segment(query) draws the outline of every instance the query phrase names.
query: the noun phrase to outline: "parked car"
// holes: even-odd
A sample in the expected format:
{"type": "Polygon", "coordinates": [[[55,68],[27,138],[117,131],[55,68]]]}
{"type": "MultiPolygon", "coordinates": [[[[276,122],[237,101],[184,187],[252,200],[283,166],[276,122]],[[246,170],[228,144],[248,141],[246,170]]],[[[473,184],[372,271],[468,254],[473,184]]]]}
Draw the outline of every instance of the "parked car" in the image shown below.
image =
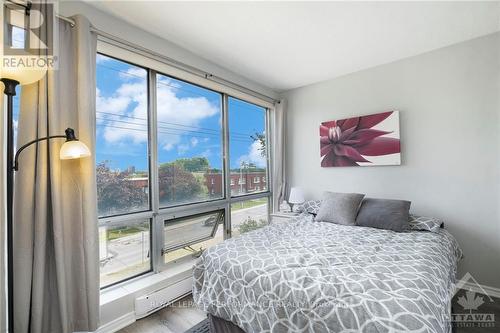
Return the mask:
{"type": "Polygon", "coordinates": [[[217,216],[213,216],[213,215],[209,217],[203,222],[204,226],[214,226],[217,222],[217,216]]]}

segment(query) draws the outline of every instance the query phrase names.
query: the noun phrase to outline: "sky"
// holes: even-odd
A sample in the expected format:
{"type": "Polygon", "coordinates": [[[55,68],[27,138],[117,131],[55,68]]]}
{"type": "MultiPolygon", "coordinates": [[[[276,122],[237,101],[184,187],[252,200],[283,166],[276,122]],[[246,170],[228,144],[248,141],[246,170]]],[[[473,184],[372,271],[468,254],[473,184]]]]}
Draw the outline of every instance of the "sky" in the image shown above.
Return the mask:
{"type": "MultiPolygon", "coordinates": [[[[124,170],[133,165],[137,170],[147,170],[148,163],[147,88],[147,70],[103,55],[97,55],[97,78],[96,122],[97,126],[96,151],[97,164],[106,160],[111,169],[124,170]]],[[[209,161],[211,168],[222,169],[221,94],[213,91],[166,76],[157,74],[158,159],[160,163],[173,161],[179,158],[206,157],[209,161]]],[[[238,168],[243,161],[255,164],[259,167],[265,167],[265,159],[260,155],[259,143],[254,141],[250,136],[256,133],[265,133],[265,109],[260,107],[231,97],[228,103],[230,136],[230,168],[238,168]]]]}

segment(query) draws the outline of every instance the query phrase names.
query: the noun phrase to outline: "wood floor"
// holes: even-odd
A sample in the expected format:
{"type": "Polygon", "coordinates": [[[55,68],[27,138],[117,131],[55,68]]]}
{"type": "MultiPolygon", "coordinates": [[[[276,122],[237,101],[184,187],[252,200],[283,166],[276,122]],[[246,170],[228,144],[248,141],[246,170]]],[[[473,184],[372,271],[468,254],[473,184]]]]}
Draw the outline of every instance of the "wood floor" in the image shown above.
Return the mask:
{"type": "MultiPolygon", "coordinates": [[[[119,333],[183,333],[187,330],[206,318],[205,313],[197,309],[194,304],[191,296],[188,296],[166,308],[159,311],[146,318],[139,320],[133,324],[119,331],[119,333]]],[[[492,327],[478,327],[476,322],[475,327],[459,327],[463,324],[457,325],[456,333],[496,333],[500,332],[500,299],[492,297],[492,301],[485,295],[478,294],[473,298],[483,297],[484,304],[480,304],[477,311],[473,311],[472,313],[494,314],[495,320],[492,327]]],[[[458,303],[459,298],[465,295],[465,291],[461,290],[455,296],[453,302],[454,313],[469,313],[469,310],[464,310],[462,306],[458,303]]]]}

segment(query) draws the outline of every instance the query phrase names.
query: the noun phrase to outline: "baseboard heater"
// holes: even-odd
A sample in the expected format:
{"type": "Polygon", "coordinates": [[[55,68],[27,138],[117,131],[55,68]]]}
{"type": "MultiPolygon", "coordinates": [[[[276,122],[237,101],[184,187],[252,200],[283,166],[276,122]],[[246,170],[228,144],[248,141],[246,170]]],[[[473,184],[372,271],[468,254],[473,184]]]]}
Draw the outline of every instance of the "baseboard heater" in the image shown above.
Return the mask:
{"type": "Polygon", "coordinates": [[[192,292],[192,278],[190,277],[173,284],[144,296],[136,298],[135,303],[135,310],[136,320],[147,316],[167,306],[192,292]]]}

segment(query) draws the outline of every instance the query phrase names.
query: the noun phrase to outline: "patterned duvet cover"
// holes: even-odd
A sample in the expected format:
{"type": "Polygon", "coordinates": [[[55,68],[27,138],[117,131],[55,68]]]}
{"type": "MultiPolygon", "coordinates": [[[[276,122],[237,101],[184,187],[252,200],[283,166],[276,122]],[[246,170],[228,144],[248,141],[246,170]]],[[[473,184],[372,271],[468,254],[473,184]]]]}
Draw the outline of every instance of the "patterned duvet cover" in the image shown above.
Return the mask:
{"type": "Polygon", "coordinates": [[[232,322],[248,332],[449,332],[450,301],[454,287],[457,263],[461,256],[461,252],[455,239],[444,228],[436,232],[414,231],[401,233],[365,227],[346,226],[323,222],[313,222],[310,215],[304,214],[290,222],[271,225],[226,241],[205,251],[194,266],[193,298],[201,309],[213,315],[232,322]]]}

